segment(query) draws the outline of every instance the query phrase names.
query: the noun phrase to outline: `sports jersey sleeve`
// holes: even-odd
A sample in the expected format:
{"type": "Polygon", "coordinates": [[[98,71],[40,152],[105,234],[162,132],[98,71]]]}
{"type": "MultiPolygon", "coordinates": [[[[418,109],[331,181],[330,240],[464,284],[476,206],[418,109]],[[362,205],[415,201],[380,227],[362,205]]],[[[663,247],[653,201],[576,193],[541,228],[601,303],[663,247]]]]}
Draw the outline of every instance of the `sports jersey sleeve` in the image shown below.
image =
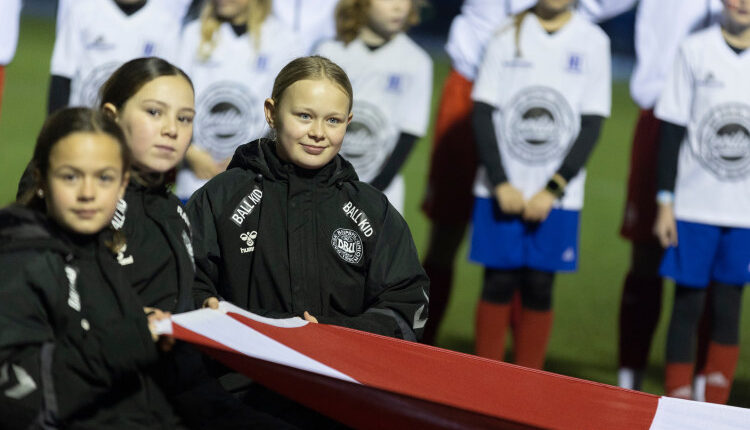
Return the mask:
{"type": "Polygon", "coordinates": [[[0,324],[3,328],[3,334],[0,338],[0,371],[11,378],[0,381],[0,414],[3,418],[3,424],[14,423],[10,428],[24,428],[41,413],[48,422],[63,421],[103,401],[120,385],[136,377],[138,370],[157,362],[158,355],[143,314],[127,316],[105,327],[71,330],[59,335],[53,323],[59,323],[60,317],[54,318],[48,312],[58,306],[67,306],[66,299],[59,296],[59,292],[69,290],[66,286],[58,285],[65,276],[58,267],[39,261],[24,261],[28,253],[0,259],[0,266],[7,268],[19,267],[23,269],[6,271],[0,290],[0,324]],[[51,277],[56,272],[59,278],[51,277]]]}
{"type": "Polygon", "coordinates": [[[21,0],[0,0],[0,8],[3,12],[0,15],[0,66],[9,64],[14,56],[17,44],[19,28],[19,17],[21,9],[21,0]]]}
{"type": "Polygon", "coordinates": [[[485,56],[479,69],[472,91],[472,100],[482,102],[499,109],[499,98],[501,86],[501,76],[499,72],[502,68],[502,48],[500,39],[496,37],[490,43],[485,53],[485,56]]]}
{"type": "Polygon", "coordinates": [[[426,133],[429,121],[431,102],[433,73],[432,66],[432,62],[426,54],[419,52],[424,55],[419,64],[413,77],[413,81],[408,87],[407,91],[401,104],[402,108],[399,117],[399,127],[401,132],[410,134],[421,137],[426,133]]]}
{"type": "Polygon", "coordinates": [[[72,3],[59,10],[56,31],[56,35],[51,62],[51,74],[68,78],[73,78],[76,72],[77,64],[80,60],[83,48],[78,39],[78,34],[79,30],[78,26],[79,20],[72,19],[77,15],[76,3],[72,3]]]}
{"type": "Polygon", "coordinates": [[[600,40],[594,46],[590,52],[589,67],[587,79],[586,92],[580,106],[580,115],[594,115],[604,117],[609,117],[611,109],[611,66],[610,45],[609,40],[602,31],[600,40]]]}
{"type": "Polygon", "coordinates": [[[676,57],[672,71],[668,76],[665,83],[664,89],[656,105],[655,112],[655,116],[661,120],[669,122],[678,125],[687,126],[692,108],[693,88],[694,83],[687,52],[683,45],[676,57]]]}
{"type": "Polygon", "coordinates": [[[388,204],[380,238],[377,243],[368,270],[366,282],[366,292],[367,308],[361,315],[352,317],[344,316],[328,316],[318,317],[319,322],[339,325],[373,333],[414,341],[421,338],[428,313],[429,281],[418,259],[416,248],[407,224],[394,208],[388,204]]]}

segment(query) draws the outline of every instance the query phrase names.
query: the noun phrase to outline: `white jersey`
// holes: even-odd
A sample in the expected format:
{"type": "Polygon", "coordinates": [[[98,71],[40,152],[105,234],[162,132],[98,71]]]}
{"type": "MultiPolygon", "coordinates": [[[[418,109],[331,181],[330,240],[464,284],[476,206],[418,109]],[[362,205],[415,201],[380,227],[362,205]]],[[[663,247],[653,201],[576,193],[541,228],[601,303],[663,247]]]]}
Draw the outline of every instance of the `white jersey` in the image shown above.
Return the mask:
{"type": "MultiPolygon", "coordinates": [[[[521,25],[519,47],[521,56],[517,56],[515,32],[512,28],[497,34],[490,43],[472,92],[473,100],[497,107],[494,122],[502,162],[509,181],[528,199],[541,190],[560,166],[580,131],[580,116],[585,115],[609,116],[611,104],[611,74],[609,39],[601,29],[575,13],[564,27],[552,34],[546,32],[535,15],[527,15],[521,25]]],[[[583,204],[585,169],[581,170],[566,187],[566,193],[559,204],[563,209],[580,210],[583,204]]],[[[475,187],[475,195],[482,197],[491,197],[491,187],[484,168],[480,168],[475,187]]]]}
{"type": "MultiPolygon", "coordinates": [[[[470,81],[474,81],[486,47],[495,32],[501,29],[507,22],[508,18],[534,6],[538,0],[464,0],[461,9],[461,13],[454,18],[449,31],[448,40],[445,48],[451,59],[452,67],[459,73],[470,81]]],[[[580,0],[578,6],[578,10],[582,16],[593,21],[600,21],[612,17],[629,9],[635,4],[636,0],[580,0]]]]}
{"type": "Polygon", "coordinates": [[[341,154],[353,165],[361,181],[368,182],[375,178],[392,152],[401,132],[421,137],[425,134],[428,127],[432,89],[432,61],[428,54],[407,36],[401,32],[384,45],[374,50],[367,47],[360,38],[346,45],[338,41],[325,42],[318,48],[318,53],[330,59],[342,67],[350,78],[354,92],[353,118],[342,145],[341,154]]]}
{"type": "Polygon", "coordinates": [[[635,41],[636,61],[630,84],[631,97],[643,109],[653,109],[662,90],[666,79],[672,68],[676,54],[682,41],[690,34],[718,22],[722,11],[722,0],[641,0],[636,13],[635,30],[635,41]]]}
{"type": "Polygon", "coordinates": [[[674,208],[676,219],[713,225],[750,228],[750,126],[750,50],[737,54],[729,47],[722,36],[720,27],[717,25],[689,37],[680,48],[672,73],[668,76],[663,93],[656,106],[655,114],[659,119],[687,127],[686,137],[679,154],[674,208]]]}
{"type": "Polygon", "coordinates": [[[311,54],[321,42],[336,38],[335,17],[335,10],[338,0],[274,0],[272,6],[272,14],[296,34],[302,44],[301,51],[304,55],[311,54]]]}
{"type": "MultiPolygon", "coordinates": [[[[204,62],[197,56],[201,37],[201,20],[196,20],[186,26],[183,36],[178,64],[190,77],[194,85],[196,96],[196,117],[194,123],[193,144],[209,152],[217,162],[231,157],[238,146],[263,136],[269,132],[263,112],[264,99],[270,97],[275,77],[288,62],[301,55],[297,37],[273,17],[269,16],[262,25],[260,33],[260,43],[257,49],[251,31],[237,36],[230,24],[224,22],[217,31],[218,42],[209,58],[204,62]]],[[[178,175],[176,195],[185,199],[206,182],[197,178],[190,169],[183,169],[178,175]]]]}
{"type": "Polygon", "coordinates": [[[71,79],[71,93],[69,105],[96,106],[99,88],[106,81],[113,71],[125,62],[138,57],[157,56],[174,62],[184,8],[171,8],[162,0],[150,0],[141,9],[129,16],[122,12],[113,0],[77,0],[68,3],[62,9],[51,64],[51,74],[65,77],[71,79]]]}
{"type": "Polygon", "coordinates": [[[21,7],[21,0],[0,0],[0,67],[10,63],[14,56],[17,45],[19,29],[19,23],[21,7]]]}

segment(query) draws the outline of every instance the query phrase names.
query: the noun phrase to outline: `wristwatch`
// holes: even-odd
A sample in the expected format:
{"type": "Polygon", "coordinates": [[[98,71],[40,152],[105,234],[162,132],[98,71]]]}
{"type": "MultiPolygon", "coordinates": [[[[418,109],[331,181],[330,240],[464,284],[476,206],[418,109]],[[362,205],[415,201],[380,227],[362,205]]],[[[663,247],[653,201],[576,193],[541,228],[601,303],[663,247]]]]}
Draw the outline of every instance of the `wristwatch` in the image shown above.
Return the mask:
{"type": "Polygon", "coordinates": [[[564,195],[565,190],[563,186],[557,181],[551,178],[546,184],[545,189],[559,199],[564,195]]]}

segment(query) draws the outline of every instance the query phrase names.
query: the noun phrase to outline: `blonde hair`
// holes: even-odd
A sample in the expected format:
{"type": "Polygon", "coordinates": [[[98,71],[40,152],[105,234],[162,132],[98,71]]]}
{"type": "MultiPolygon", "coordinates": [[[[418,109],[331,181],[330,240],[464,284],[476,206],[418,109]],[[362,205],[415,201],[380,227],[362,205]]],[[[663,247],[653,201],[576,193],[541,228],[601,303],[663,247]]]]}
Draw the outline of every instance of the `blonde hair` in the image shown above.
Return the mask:
{"type": "Polygon", "coordinates": [[[272,90],[271,97],[277,107],[286,89],[297,81],[306,80],[327,79],[339,86],[347,96],[349,101],[349,113],[353,104],[353,91],[352,86],[348,77],[342,68],[327,58],[316,55],[297,58],[290,62],[280,71],[275,79],[272,90]]]}
{"type": "MultiPolygon", "coordinates": [[[[347,44],[354,40],[359,35],[361,28],[368,24],[368,15],[371,4],[369,0],[340,0],[335,11],[335,15],[337,38],[347,44]]],[[[410,27],[420,24],[420,10],[427,4],[426,0],[411,0],[412,6],[407,18],[406,23],[402,31],[407,31],[410,27]]]]}
{"type": "MultiPolygon", "coordinates": [[[[211,56],[218,42],[218,30],[221,24],[214,7],[210,0],[205,5],[200,15],[201,26],[200,30],[201,38],[198,48],[198,57],[200,61],[207,61],[211,56]]],[[[250,33],[254,48],[259,50],[261,35],[260,31],[263,23],[271,12],[271,0],[250,0],[247,10],[247,17],[246,26],[248,33],[250,33]]]]}
{"type": "Polygon", "coordinates": [[[531,7],[515,15],[513,18],[514,39],[515,43],[515,57],[518,58],[522,56],[520,44],[520,37],[521,27],[523,22],[527,15],[532,11],[531,7]]]}

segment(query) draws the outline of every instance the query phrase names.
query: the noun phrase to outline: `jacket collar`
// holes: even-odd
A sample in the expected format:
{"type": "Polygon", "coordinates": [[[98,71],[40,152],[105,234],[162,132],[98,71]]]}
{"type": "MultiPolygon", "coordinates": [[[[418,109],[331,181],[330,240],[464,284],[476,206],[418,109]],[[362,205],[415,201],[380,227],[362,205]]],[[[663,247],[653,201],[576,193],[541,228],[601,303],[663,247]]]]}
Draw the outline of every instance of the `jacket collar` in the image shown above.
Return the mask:
{"type": "Polygon", "coordinates": [[[328,163],[320,169],[311,170],[302,168],[278,158],[275,141],[268,139],[260,139],[243,145],[237,149],[227,169],[236,167],[252,170],[268,178],[281,181],[287,181],[291,173],[300,178],[314,179],[324,185],[332,185],[337,183],[354,181],[359,180],[352,165],[338,154],[328,163]]]}

